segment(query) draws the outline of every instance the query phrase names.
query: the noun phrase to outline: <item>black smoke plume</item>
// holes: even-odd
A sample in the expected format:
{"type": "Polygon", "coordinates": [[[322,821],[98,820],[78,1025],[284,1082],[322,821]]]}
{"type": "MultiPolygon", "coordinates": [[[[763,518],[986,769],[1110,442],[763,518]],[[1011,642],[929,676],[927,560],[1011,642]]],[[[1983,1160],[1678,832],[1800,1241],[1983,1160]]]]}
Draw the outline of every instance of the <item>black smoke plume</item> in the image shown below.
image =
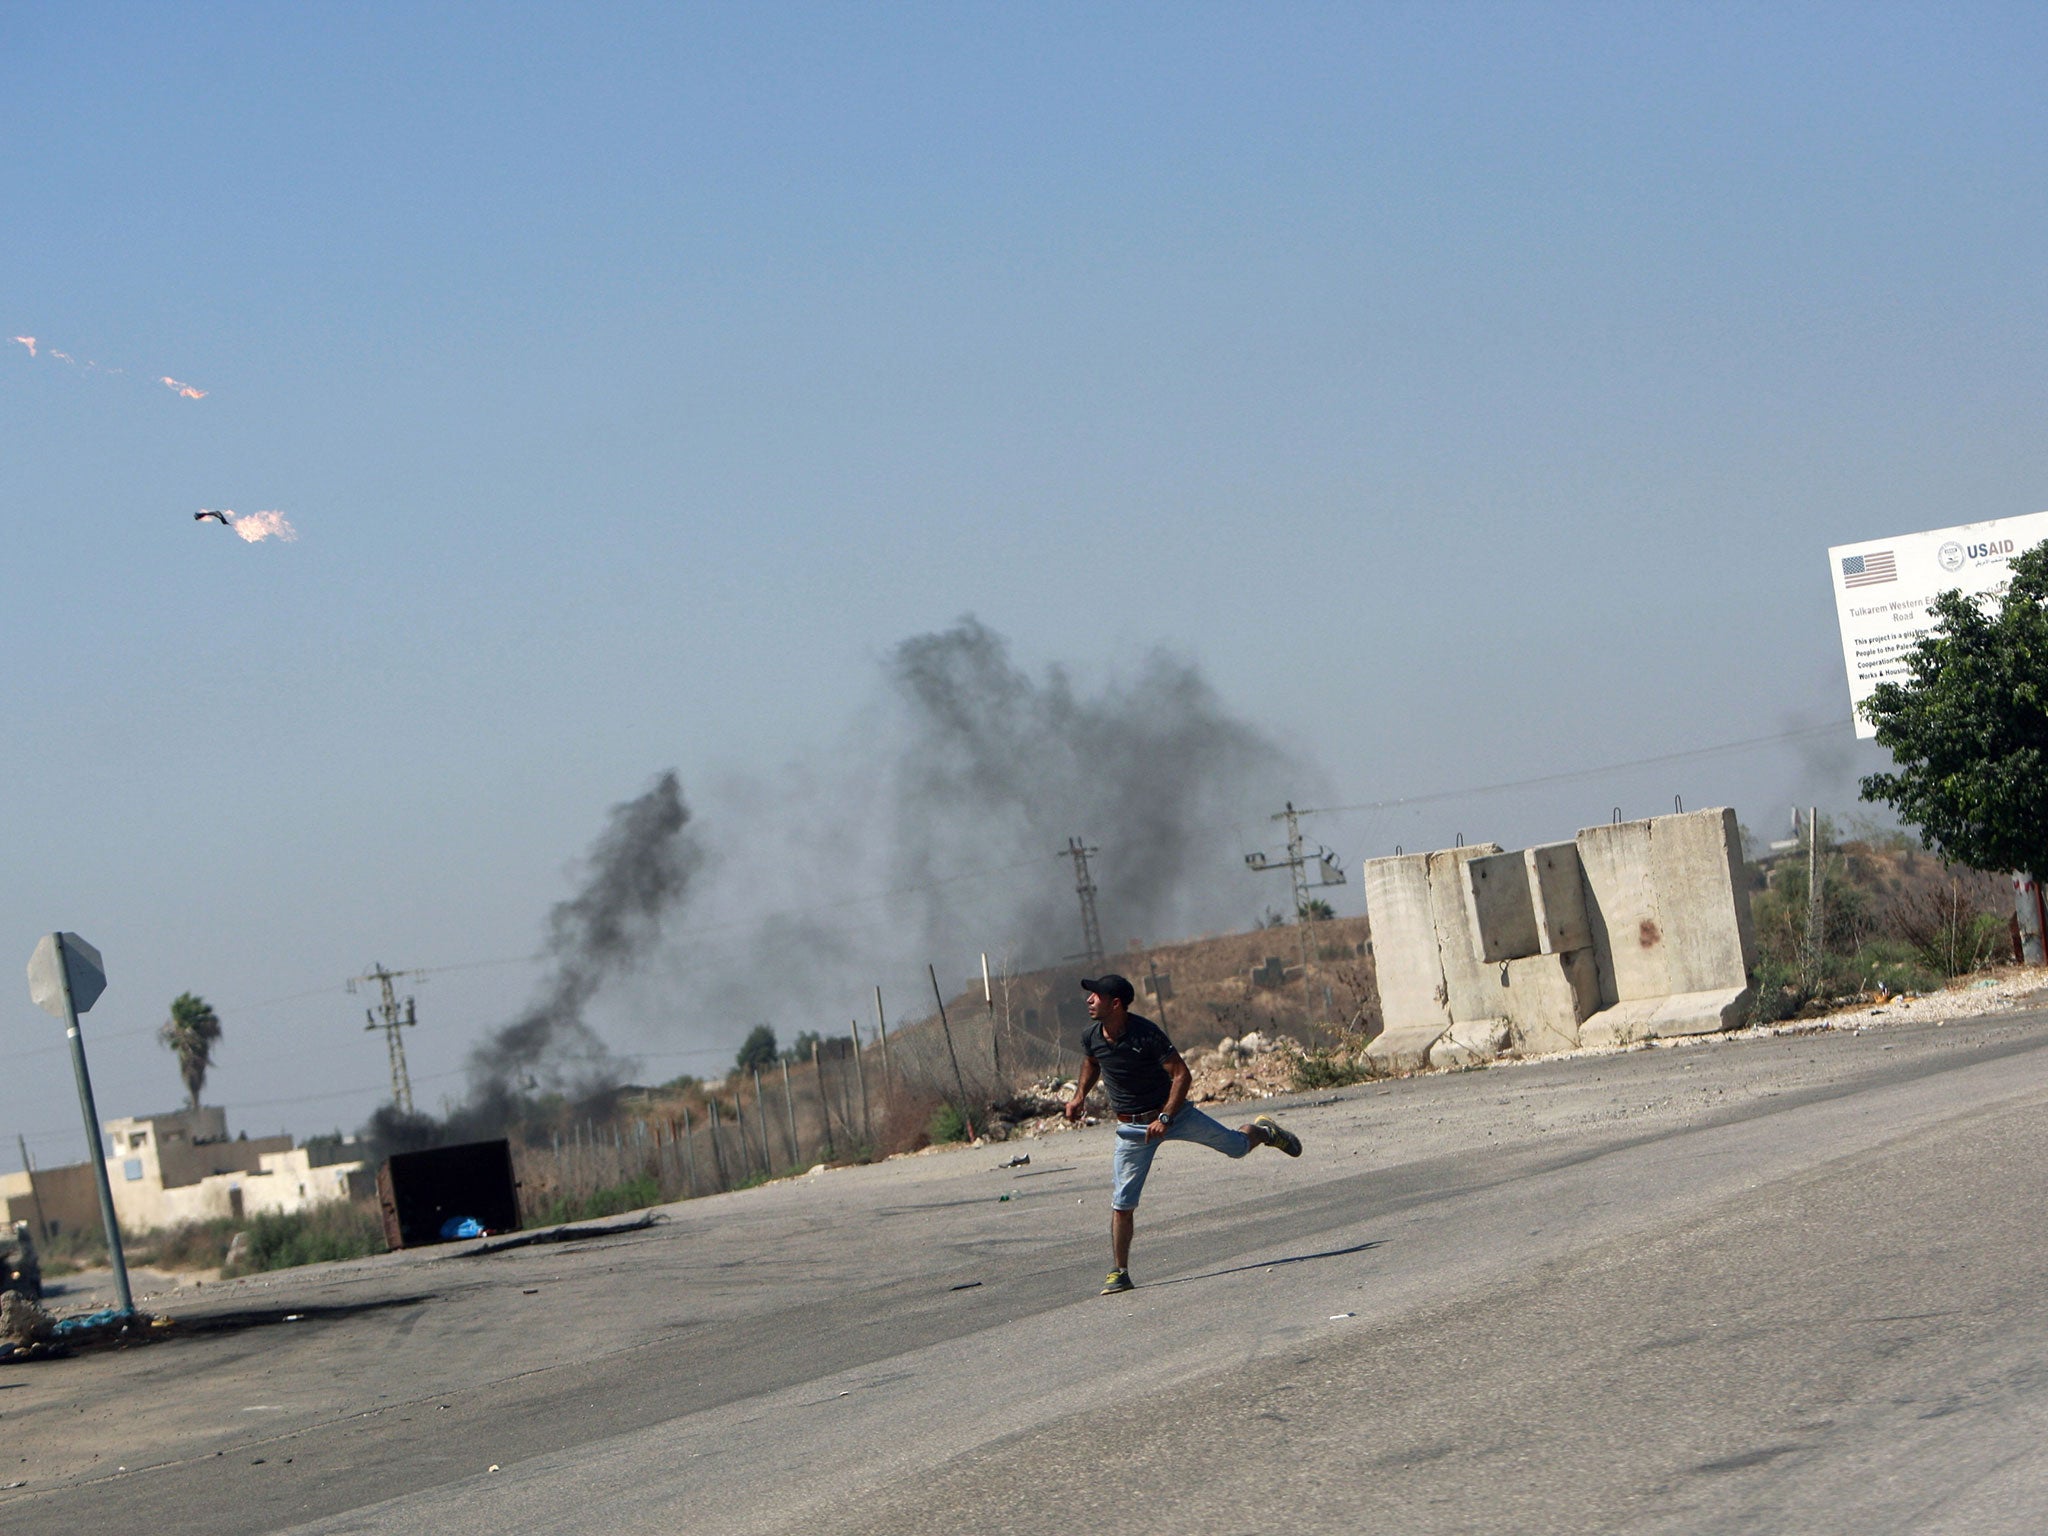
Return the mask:
{"type": "Polygon", "coordinates": [[[1301,773],[1277,746],[1227,710],[1193,662],[1159,649],[1145,656],[1133,674],[1084,694],[1058,666],[1036,680],[1016,665],[1003,638],[968,616],[944,631],[913,637],[897,646],[888,671],[904,722],[896,768],[892,864],[896,884],[913,889],[928,945],[969,943],[957,895],[929,881],[999,858],[1043,861],[1038,878],[1009,880],[975,947],[1000,939],[1039,964],[1074,953],[1081,940],[1073,869],[1057,856],[1072,835],[1101,850],[1091,864],[1106,947],[1184,937],[1202,927],[1241,920],[1275,893],[1243,871],[1239,829],[1263,825],[1285,795],[1301,796],[1301,773]]]}
{"type": "Polygon", "coordinates": [[[614,1053],[584,1019],[587,1008],[604,986],[633,970],[659,940],[666,920],[683,900],[703,858],[700,847],[684,833],[691,816],[671,770],[642,795],[615,807],[587,858],[584,888],[550,912],[545,953],[552,970],[523,1014],[472,1049],[468,1062],[469,1100],[441,1123],[427,1116],[405,1117],[389,1106],[374,1118],[368,1131],[384,1151],[502,1134],[536,1094],[559,1096],[586,1110],[603,1110],[631,1064],[614,1053]]]}
{"type": "Polygon", "coordinates": [[[1037,671],[1020,664],[1003,637],[972,617],[902,641],[881,658],[877,690],[842,737],[771,774],[736,773],[710,787],[713,870],[693,897],[691,930],[661,957],[662,990],[644,988],[648,1016],[690,1019],[689,1036],[647,1045],[675,1070],[718,1071],[750,1027],[768,1021],[785,1040],[806,1029],[844,1036],[852,1018],[872,1029],[872,987],[883,986],[893,1022],[931,1012],[930,961],[948,989],[966,986],[986,951],[993,970],[1059,965],[1083,948],[1074,866],[1061,856],[1071,836],[1098,850],[1090,865],[1106,951],[1252,926],[1266,904],[1287,899],[1284,879],[1247,872],[1242,855],[1278,836],[1269,818],[1285,801],[1315,798],[1321,780],[1225,705],[1192,660],[1164,649],[1139,654],[1118,671],[1084,681],[1060,666],[1037,671]]]}

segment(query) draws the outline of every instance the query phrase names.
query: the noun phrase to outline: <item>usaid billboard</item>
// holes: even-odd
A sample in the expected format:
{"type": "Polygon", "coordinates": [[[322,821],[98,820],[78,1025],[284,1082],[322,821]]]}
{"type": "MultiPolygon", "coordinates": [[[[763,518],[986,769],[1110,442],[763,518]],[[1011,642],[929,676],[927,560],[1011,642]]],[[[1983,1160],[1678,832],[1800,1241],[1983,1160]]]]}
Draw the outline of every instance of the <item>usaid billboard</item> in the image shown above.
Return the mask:
{"type": "MultiPolygon", "coordinates": [[[[1906,675],[1905,657],[1932,628],[1928,610],[1936,596],[1951,589],[1980,598],[1997,598],[2008,585],[2007,567],[2014,556],[2048,539],[2048,511],[1830,548],[1829,558],[1854,712],[1879,682],[1906,675]]],[[[1856,713],[1856,736],[1873,738],[1876,729],[1856,713]]]]}

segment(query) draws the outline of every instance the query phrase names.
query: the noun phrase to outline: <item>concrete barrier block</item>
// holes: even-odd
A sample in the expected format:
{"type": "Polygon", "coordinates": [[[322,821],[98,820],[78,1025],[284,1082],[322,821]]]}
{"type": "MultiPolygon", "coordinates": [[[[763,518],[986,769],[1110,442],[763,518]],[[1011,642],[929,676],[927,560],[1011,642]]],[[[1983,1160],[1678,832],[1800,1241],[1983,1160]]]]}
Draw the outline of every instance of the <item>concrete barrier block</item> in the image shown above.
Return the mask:
{"type": "Polygon", "coordinates": [[[1602,999],[1607,1006],[1670,995],[1672,989],[1654,871],[1652,822],[1645,820],[1582,829],[1575,840],[1584,873],[1585,908],[1600,976],[1602,999]]]}
{"type": "Polygon", "coordinates": [[[1720,1032],[1741,1027],[1746,1021],[1754,989],[1746,987],[1710,990],[1628,1002],[1604,1009],[1586,1021],[1580,1031],[1580,1044],[1587,1046],[1622,1046],[1649,1039],[1720,1032]]]}
{"type": "Polygon", "coordinates": [[[1589,949],[1594,941],[1586,912],[1584,871],[1577,844],[1569,842],[1532,847],[1522,852],[1540,954],[1562,954],[1589,949]]]}
{"type": "Polygon", "coordinates": [[[1479,1065],[1510,1053],[1514,1039],[1512,1026],[1502,1018],[1456,1023],[1433,1044],[1428,1054],[1428,1065],[1440,1069],[1451,1069],[1479,1065]]]}
{"type": "Polygon", "coordinates": [[[1566,954],[1533,956],[1507,962],[1504,967],[1504,994],[1508,1018],[1513,1028],[1515,1049],[1526,1057],[1576,1048],[1581,1042],[1581,1024],[1600,1009],[1598,974],[1590,947],[1566,954]]]}
{"type": "Polygon", "coordinates": [[[1462,869],[1466,914],[1474,949],[1480,959],[1491,964],[1540,953],[1537,923],[1525,859],[1515,852],[1476,856],[1465,861],[1462,869]]]}
{"type": "Polygon", "coordinates": [[[1716,809],[1657,818],[1652,825],[1652,866],[1672,993],[1678,994],[1745,987],[1755,963],[1755,944],[1736,818],[1732,809],[1716,809]]]}
{"type": "Polygon", "coordinates": [[[1451,1021],[1464,1022],[1505,1018],[1500,1004],[1497,969],[1479,958],[1466,911],[1464,865],[1474,858],[1500,854],[1500,847],[1489,843],[1432,852],[1426,856],[1430,909],[1451,1021]]]}
{"type": "Polygon", "coordinates": [[[1419,854],[1367,860],[1364,866],[1364,889],[1371,929],[1384,1028],[1368,1050],[1368,1057],[1388,1071],[1416,1070],[1426,1063],[1428,1050],[1452,1023],[1431,905],[1427,855],[1419,854]]]}

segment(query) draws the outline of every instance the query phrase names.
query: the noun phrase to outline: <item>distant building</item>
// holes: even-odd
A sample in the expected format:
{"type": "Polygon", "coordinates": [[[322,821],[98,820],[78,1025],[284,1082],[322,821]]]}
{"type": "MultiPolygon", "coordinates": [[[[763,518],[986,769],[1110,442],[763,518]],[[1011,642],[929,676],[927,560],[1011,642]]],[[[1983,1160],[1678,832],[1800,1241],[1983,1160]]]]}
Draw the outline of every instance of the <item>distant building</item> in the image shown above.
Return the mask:
{"type": "MultiPolygon", "coordinates": [[[[293,1212],[346,1198],[363,1187],[365,1176],[361,1162],[315,1164],[307,1148],[294,1147],[291,1136],[229,1138],[224,1108],[204,1108],[106,1121],[107,1166],[117,1217],[124,1231],[142,1232],[211,1219],[293,1212]]],[[[48,1235],[99,1223],[98,1198],[89,1163],[0,1175],[0,1218],[29,1221],[48,1235]]]]}

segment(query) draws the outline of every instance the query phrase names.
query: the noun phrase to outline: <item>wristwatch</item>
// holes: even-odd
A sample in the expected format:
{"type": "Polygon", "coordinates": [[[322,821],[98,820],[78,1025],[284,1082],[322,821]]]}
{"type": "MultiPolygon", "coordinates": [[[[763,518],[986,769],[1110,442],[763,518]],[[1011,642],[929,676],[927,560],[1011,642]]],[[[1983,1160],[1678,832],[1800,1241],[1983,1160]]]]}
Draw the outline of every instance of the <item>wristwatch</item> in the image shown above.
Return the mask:
{"type": "Polygon", "coordinates": [[[1156,1117],[1160,1123],[1170,1128],[1173,1118],[1172,1112],[1162,1109],[1156,1117]]]}

